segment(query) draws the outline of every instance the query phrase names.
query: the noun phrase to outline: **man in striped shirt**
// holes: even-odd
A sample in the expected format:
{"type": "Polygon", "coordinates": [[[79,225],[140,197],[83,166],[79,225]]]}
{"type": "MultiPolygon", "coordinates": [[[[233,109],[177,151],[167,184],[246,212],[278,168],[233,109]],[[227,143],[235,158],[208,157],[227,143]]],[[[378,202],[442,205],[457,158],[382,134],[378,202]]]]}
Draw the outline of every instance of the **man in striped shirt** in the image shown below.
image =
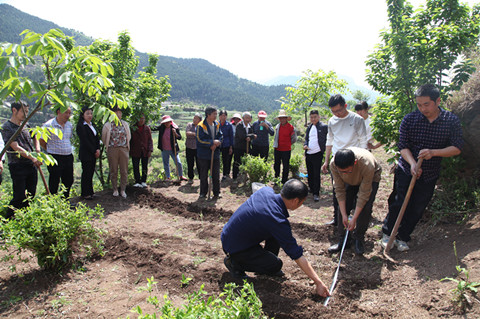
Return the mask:
{"type": "Polygon", "coordinates": [[[74,158],[72,152],[72,147],[71,140],[73,129],[72,125],[69,121],[72,112],[69,106],[63,113],[59,106],[55,110],[57,116],[44,123],[43,127],[57,129],[62,132],[62,138],[52,133],[48,139],[48,141],[41,139],[40,143],[43,148],[46,149],[47,153],[53,156],[58,163],[55,165],[47,166],[50,175],[49,178],[49,189],[52,194],[56,194],[61,180],[66,189],[64,193],[65,198],[69,196],[70,189],[74,181],[73,172],[73,168],[74,158]]]}

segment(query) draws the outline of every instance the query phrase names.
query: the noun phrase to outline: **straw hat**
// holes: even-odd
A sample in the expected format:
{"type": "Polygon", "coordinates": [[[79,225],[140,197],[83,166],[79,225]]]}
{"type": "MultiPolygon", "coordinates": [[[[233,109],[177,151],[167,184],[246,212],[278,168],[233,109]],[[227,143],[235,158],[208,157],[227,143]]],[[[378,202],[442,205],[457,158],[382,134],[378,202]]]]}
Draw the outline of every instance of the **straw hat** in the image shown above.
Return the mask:
{"type": "Polygon", "coordinates": [[[161,125],[165,123],[170,122],[172,123],[172,127],[177,128],[178,126],[174,123],[172,118],[168,115],[164,115],[163,117],[162,115],[162,120],[160,124],[161,124],[161,125]]]}
{"type": "Polygon", "coordinates": [[[277,119],[284,117],[288,118],[287,119],[287,121],[290,121],[292,119],[291,116],[289,116],[287,115],[285,109],[284,111],[283,109],[279,111],[279,115],[278,113],[277,119]]]}

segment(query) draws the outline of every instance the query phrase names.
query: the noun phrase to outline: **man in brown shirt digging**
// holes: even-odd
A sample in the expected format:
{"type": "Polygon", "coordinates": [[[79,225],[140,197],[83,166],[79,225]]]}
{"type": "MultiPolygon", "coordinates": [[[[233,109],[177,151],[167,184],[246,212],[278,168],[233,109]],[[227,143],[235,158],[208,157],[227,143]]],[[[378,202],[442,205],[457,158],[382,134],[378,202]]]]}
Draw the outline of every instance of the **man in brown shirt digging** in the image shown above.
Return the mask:
{"type": "Polygon", "coordinates": [[[373,203],[378,189],[382,170],[380,165],[372,154],[367,150],[355,147],[338,150],[330,164],[330,168],[333,178],[336,195],[339,204],[338,231],[340,238],[339,243],[331,246],[328,250],[331,253],[337,252],[341,249],[345,234],[345,228],[353,232],[355,253],[360,254],[364,254],[364,236],[369,224],[372,212],[373,203]],[[349,221],[348,216],[353,208],[355,208],[353,216],[349,221]]]}

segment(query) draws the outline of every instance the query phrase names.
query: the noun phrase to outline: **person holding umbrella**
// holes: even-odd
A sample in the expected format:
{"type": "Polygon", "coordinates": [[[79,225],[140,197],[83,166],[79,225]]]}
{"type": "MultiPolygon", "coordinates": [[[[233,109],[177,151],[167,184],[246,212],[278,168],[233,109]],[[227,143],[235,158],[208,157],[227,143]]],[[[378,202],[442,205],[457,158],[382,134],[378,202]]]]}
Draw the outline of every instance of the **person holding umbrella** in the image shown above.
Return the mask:
{"type": "Polygon", "coordinates": [[[223,140],[223,135],[220,127],[220,123],[216,120],[217,116],[217,109],[213,107],[207,107],[205,110],[205,119],[198,124],[196,132],[197,142],[197,155],[199,167],[200,187],[200,199],[206,198],[208,191],[209,193],[208,176],[209,169],[212,182],[214,199],[220,198],[220,147],[223,140]]]}

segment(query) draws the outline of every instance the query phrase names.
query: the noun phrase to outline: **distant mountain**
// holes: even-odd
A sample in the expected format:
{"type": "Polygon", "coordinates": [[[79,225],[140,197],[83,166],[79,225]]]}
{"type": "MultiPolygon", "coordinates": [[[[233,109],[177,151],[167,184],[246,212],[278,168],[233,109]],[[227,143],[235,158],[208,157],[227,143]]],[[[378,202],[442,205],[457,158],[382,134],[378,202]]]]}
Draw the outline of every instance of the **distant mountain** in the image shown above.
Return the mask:
{"type": "MultiPolygon", "coordinates": [[[[348,83],[348,89],[352,92],[359,90],[370,95],[370,103],[372,103],[381,95],[375,91],[370,89],[356,84],[353,78],[343,75],[339,74],[338,77],[344,80],[348,83]]],[[[294,86],[301,76],[296,76],[290,75],[292,76],[279,76],[271,79],[262,83],[265,85],[279,85],[294,86]]],[[[354,99],[351,93],[344,94],[347,101],[354,99]]]]}
{"type": "MultiPolygon", "coordinates": [[[[239,78],[225,69],[218,67],[203,59],[185,59],[166,56],[160,56],[157,67],[159,76],[168,75],[172,84],[171,101],[190,101],[201,104],[208,104],[232,110],[232,109],[240,111],[251,110],[257,111],[261,109],[272,111],[279,108],[280,104],[277,100],[284,95],[284,85],[267,86],[239,78]]],[[[40,33],[45,33],[53,28],[59,28],[67,35],[73,37],[78,45],[90,45],[95,40],[79,32],[61,27],[56,24],[25,13],[7,4],[0,4],[0,42],[20,43],[21,39],[19,35],[25,28],[40,33]]],[[[146,53],[137,52],[140,61],[139,70],[148,65],[148,57],[146,53]]]]}

